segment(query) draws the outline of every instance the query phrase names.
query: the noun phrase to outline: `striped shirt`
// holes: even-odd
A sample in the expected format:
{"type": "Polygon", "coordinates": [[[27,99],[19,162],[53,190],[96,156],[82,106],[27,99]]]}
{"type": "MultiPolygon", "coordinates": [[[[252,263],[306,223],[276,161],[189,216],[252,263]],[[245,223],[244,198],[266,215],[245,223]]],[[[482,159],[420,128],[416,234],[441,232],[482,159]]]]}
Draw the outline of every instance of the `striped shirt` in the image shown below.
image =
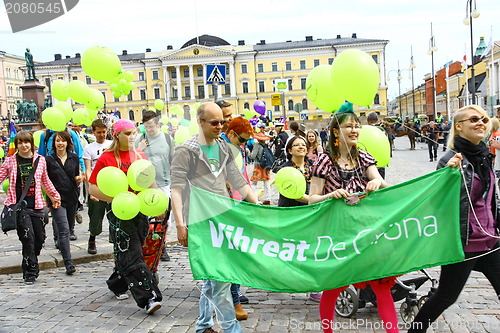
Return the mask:
{"type": "Polygon", "coordinates": [[[369,166],[376,164],[376,161],[370,153],[359,149],[359,155],[357,159],[357,164],[356,168],[350,170],[341,168],[337,163],[334,163],[328,153],[320,154],[315,161],[311,169],[311,176],[325,179],[325,183],[322,194],[327,194],[339,189],[344,189],[350,193],[358,192],[362,192],[364,191],[369,180],[366,175],[366,171],[369,166]]]}
{"type": "MultiPolygon", "coordinates": [[[[35,187],[35,209],[42,209],[46,204],[43,197],[41,186],[43,186],[45,191],[56,200],[61,200],[61,197],[48,177],[45,158],[39,154],[35,153],[32,160],[35,161],[37,157],[40,157],[38,165],[34,175],[35,187]]],[[[7,197],[4,204],[8,206],[16,204],[17,200],[16,192],[17,174],[17,153],[7,158],[0,168],[0,184],[7,178],[9,178],[9,185],[7,193],[7,197]]]]}

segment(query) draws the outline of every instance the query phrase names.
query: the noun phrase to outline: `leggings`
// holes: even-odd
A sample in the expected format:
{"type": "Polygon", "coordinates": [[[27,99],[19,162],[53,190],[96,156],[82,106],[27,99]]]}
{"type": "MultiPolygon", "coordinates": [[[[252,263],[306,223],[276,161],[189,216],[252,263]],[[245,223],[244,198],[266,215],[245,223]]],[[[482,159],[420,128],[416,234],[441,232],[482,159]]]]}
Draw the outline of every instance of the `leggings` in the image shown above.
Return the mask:
{"type": "MultiPolygon", "coordinates": [[[[376,280],[374,281],[370,281],[369,283],[377,298],[377,306],[380,317],[384,323],[387,332],[394,333],[399,332],[397,315],[394,304],[391,292],[392,283],[380,283],[376,280]]],[[[332,290],[324,291],[320,303],[320,314],[322,327],[325,333],[329,333],[333,332],[336,301],[341,292],[348,287],[342,287],[332,290]]]]}
{"type": "Polygon", "coordinates": [[[466,253],[466,260],[461,262],[444,266],[441,267],[441,273],[439,282],[439,286],[436,292],[423,306],[412,323],[408,333],[417,333],[426,332],[431,323],[435,321],[444,311],[456,301],[465,285],[472,270],[481,271],[489,281],[495,290],[497,296],[500,295],[500,251],[498,250],[481,257],[477,256],[488,252],[470,252],[466,253]],[[468,258],[478,257],[478,258],[467,260],[468,258]]]}

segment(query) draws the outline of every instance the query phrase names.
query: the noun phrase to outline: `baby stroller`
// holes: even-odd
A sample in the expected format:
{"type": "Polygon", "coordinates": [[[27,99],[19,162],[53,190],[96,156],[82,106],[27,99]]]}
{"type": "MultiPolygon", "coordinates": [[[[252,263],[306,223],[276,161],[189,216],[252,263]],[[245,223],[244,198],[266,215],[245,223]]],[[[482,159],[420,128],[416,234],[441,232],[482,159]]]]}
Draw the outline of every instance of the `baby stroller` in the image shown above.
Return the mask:
{"type": "MultiPolygon", "coordinates": [[[[425,275],[406,280],[402,280],[396,277],[396,283],[391,290],[392,296],[395,302],[405,299],[400,308],[400,313],[401,317],[406,324],[412,322],[421,307],[429,297],[433,295],[437,288],[438,281],[430,276],[424,269],[419,271],[425,275]],[[431,281],[432,285],[429,291],[426,295],[417,298],[416,290],[422,286],[427,281],[431,281]]],[[[341,317],[349,318],[355,315],[359,308],[365,307],[368,301],[376,306],[376,296],[369,285],[364,289],[358,289],[351,286],[341,292],[337,300],[335,311],[341,317]]]]}

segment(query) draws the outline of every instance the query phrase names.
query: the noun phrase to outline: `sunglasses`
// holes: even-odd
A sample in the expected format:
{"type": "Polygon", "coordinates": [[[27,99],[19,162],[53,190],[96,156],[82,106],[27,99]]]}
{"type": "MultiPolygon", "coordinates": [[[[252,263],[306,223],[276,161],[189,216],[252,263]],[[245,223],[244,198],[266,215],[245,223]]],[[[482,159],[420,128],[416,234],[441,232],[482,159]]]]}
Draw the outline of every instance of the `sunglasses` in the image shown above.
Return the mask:
{"type": "Polygon", "coordinates": [[[213,126],[214,127],[218,125],[219,123],[222,126],[226,124],[227,122],[226,120],[222,120],[218,121],[219,120],[208,121],[204,119],[201,119],[201,120],[206,122],[213,126]]]}
{"type": "Polygon", "coordinates": [[[225,100],[219,100],[215,102],[218,106],[222,108],[223,106],[226,102],[225,100]]]}
{"type": "Polygon", "coordinates": [[[461,122],[470,121],[472,123],[476,123],[480,121],[482,121],[483,124],[487,124],[489,122],[489,118],[484,116],[483,117],[475,116],[471,116],[470,118],[464,119],[457,122],[461,122]]]}
{"type": "Polygon", "coordinates": [[[248,139],[243,138],[239,135],[237,134],[239,133],[234,132],[234,133],[237,137],[240,143],[244,144],[244,143],[248,141],[248,139]]]}

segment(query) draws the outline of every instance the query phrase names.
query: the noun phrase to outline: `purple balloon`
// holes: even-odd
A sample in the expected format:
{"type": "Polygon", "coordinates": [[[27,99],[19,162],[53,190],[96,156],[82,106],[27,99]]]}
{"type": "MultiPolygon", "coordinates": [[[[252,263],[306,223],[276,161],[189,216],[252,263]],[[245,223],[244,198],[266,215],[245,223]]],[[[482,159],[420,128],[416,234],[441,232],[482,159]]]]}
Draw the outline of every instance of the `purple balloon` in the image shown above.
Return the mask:
{"type": "Polygon", "coordinates": [[[253,106],[255,111],[260,114],[263,115],[266,113],[266,107],[265,103],[261,100],[256,100],[253,106]]]}

